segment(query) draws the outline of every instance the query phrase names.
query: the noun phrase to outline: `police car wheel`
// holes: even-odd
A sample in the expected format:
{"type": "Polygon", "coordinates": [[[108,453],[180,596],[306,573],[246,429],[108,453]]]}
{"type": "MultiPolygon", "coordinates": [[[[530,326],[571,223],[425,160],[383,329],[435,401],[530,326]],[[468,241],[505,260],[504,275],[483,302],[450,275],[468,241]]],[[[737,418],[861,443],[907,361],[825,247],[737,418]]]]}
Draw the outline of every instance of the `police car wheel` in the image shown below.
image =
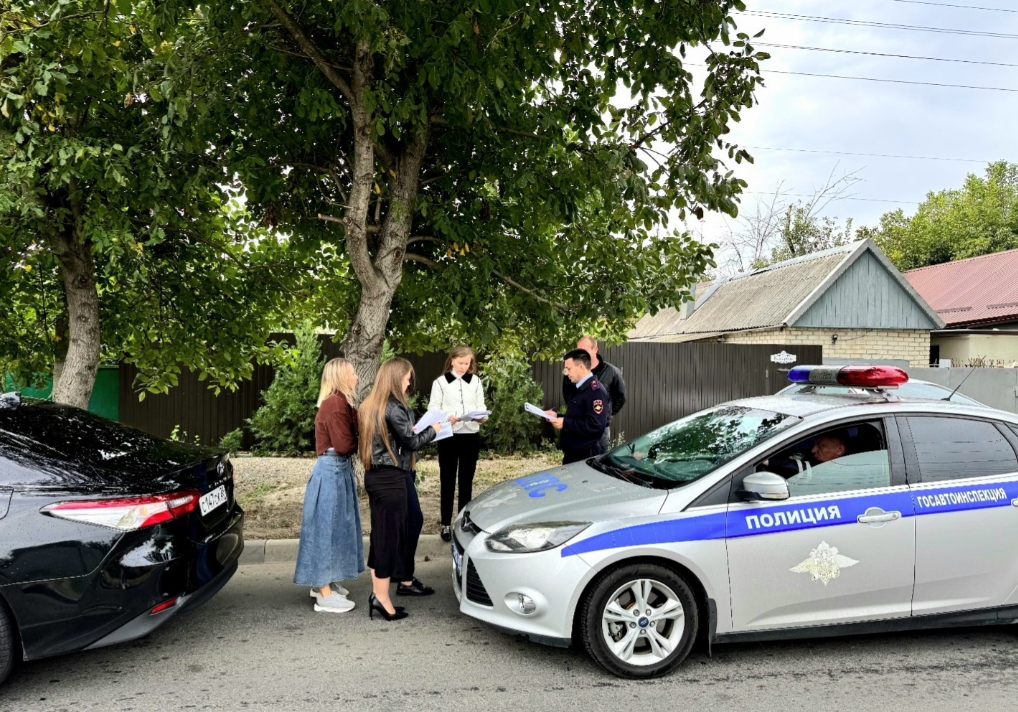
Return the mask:
{"type": "Polygon", "coordinates": [[[611,572],[596,585],[587,597],[581,612],[582,637],[588,653],[605,669],[618,676],[628,678],[650,678],[668,673],[687,657],[695,640],[698,626],[698,611],[693,593],[682,577],[666,567],[648,564],[634,564],[611,572]]]}
{"type": "Polygon", "coordinates": [[[14,637],[12,627],[3,605],[0,601],[0,684],[2,684],[12,670],[15,660],[14,637]]]}

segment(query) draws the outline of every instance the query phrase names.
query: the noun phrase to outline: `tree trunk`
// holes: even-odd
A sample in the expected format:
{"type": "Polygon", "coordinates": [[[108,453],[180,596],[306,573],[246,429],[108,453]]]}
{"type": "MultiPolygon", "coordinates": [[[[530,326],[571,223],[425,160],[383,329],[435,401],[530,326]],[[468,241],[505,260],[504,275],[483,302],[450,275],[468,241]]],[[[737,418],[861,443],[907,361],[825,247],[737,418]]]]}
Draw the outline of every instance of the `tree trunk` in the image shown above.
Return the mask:
{"type": "Polygon", "coordinates": [[[419,175],[429,140],[429,128],[427,124],[402,144],[396,152],[375,144],[371,138],[372,118],[363,103],[365,91],[370,89],[373,71],[373,60],[368,41],[362,40],[357,46],[350,87],[343,87],[349,93],[354,131],[354,154],[353,179],[344,221],[348,255],[361,287],[359,306],[342,349],[344,355],[353,365],[359,376],[358,394],[362,399],[370,392],[380,363],[393,297],[402,279],[404,255],[410,234],[419,185],[419,175]],[[376,254],[371,254],[368,238],[369,207],[375,182],[375,157],[377,148],[391,173],[389,209],[379,230],[376,254]]]}
{"type": "Polygon", "coordinates": [[[68,228],[65,234],[51,235],[50,242],[54,253],[60,262],[66,297],[69,333],[66,356],[55,377],[52,399],[57,402],[87,409],[95,381],[100,359],[99,299],[96,285],[94,261],[89,247],[74,228],[68,228]]]}
{"type": "MultiPolygon", "coordinates": [[[[415,204],[419,186],[419,174],[426,153],[429,136],[427,129],[423,129],[405,145],[403,151],[396,156],[395,177],[391,185],[391,199],[388,213],[379,233],[379,245],[376,253],[366,265],[364,258],[368,256],[366,224],[352,225],[361,213],[361,205],[354,202],[358,188],[356,181],[351,196],[351,208],[347,218],[347,241],[353,264],[362,288],[358,309],[343,347],[344,356],[354,365],[359,377],[359,394],[362,399],[370,392],[378,369],[386,335],[392,300],[402,278],[404,257],[411,232],[415,204]]],[[[363,201],[363,214],[366,219],[370,185],[363,201]]]]}

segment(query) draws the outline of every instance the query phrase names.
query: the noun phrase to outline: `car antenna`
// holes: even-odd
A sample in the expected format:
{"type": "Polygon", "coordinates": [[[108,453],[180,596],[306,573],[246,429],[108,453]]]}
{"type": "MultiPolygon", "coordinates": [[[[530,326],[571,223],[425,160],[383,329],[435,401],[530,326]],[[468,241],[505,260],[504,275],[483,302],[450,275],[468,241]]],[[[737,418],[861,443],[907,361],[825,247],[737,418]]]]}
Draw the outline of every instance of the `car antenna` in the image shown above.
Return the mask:
{"type": "Polygon", "coordinates": [[[950,401],[953,397],[960,389],[971,375],[974,373],[975,369],[973,368],[962,380],[956,388],[952,391],[950,395],[942,399],[944,401],[950,401]]]}

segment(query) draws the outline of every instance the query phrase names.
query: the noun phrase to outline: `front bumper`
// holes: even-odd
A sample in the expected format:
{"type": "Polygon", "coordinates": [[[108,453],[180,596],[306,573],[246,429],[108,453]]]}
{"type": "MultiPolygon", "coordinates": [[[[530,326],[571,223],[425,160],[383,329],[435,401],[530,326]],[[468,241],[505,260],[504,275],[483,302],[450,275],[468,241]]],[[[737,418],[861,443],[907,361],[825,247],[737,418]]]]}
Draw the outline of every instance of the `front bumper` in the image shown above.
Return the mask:
{"type": "Polygon", "coordinates": [[[561,557],[562,548],[530,554],[502,554],[489,551],[484,544],[487,533],[464,531],[460,520],[453,531],[453,587],[463,613],[506,631],[524,636],[536,642],[558,646],[569,646],[572,637],[573,619],[577,601],[591,573],[590,567],[579,557],[561,557]],[[520,593],[536,602],[536,611],[526,615],[519,612],[516,604],[520,593]]]}

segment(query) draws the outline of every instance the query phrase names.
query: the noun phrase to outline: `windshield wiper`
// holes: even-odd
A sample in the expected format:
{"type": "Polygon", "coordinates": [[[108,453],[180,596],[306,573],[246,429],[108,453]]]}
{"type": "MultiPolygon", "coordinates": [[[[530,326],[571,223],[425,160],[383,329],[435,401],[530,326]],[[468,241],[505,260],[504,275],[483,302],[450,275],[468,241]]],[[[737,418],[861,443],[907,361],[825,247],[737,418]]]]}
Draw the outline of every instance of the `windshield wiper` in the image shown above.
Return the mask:
{"type": "Polygon", "coordinates": [[[587,465],[602,472],[639,486],[646,487],[652,487],[647,480],[639,476],[634,470],[626,470],[620,467],[612,465],[604,461],[603,456],[589,458],[586,462],[587,465]]]}

